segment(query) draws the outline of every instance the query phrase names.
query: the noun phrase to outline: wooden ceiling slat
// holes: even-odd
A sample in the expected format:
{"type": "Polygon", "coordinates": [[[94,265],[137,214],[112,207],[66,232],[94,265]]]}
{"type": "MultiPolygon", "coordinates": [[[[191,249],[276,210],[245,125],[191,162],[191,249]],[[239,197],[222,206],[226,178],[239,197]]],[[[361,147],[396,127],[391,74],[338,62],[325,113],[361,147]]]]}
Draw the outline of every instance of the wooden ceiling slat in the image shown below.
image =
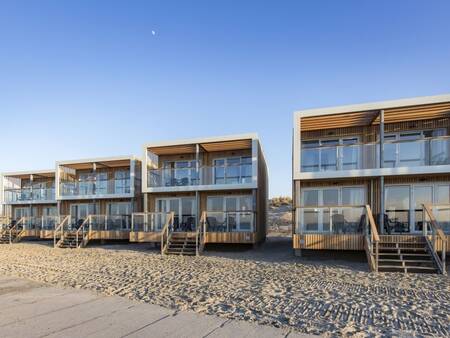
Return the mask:
{"type": "MultiPolygon", "coordinates": [[[[326,115],[314,117],[306,117],[301,119],[300,126],[302,131],[326,129],[334,129],[338,128],[376,125],[380,123],[380,118],[378,115],[378,111],[369,111],[365,112],[360,112],[342,113],[331,115],[326,115]]],[[[435,119],[440,118],[450,117],[450,102],[445,102],[443,103],[395,108],[390,108],[384,109],[385,123],[394,123],[417,120],[435,119]]]]}

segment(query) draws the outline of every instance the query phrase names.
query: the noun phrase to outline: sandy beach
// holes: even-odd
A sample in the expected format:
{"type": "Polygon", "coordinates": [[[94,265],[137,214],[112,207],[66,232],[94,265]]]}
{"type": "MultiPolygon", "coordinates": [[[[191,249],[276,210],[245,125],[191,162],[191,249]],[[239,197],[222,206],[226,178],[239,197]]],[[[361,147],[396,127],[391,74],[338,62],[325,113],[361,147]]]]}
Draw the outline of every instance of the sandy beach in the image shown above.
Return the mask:
{"type": "Polygon", "coordinates": [[[203,257],[189,257],[161,256],[158,250],[149,249],[149,245],[116,245],[100,246],[77,250],[53,249],[49,243],[24,243],[0,246],[0,271],[2,275],[19,277],[55,285],[93,290],[104,295],[117,295],[174,309],[192,311],[293,329],[299,332],[324,335],[329,337],[348,336],[362,337],[371,336],[434,336],[441,337],[450,335],[450,278],[439,275],[411,274],[369,274],[364,260],[319,260],[306,257],[293,257],[288,239],[269,238],[268,242],[258,249],[238,252],[207,251],[203,257]]]}

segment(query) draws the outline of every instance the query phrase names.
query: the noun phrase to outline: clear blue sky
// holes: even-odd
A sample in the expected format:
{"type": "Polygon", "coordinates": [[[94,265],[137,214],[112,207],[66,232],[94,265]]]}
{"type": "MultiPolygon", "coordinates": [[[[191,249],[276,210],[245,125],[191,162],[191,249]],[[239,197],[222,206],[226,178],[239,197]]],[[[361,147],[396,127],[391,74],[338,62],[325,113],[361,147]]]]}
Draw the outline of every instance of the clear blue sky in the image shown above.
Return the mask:
{"type": "Polygon", "coordinates": [[[160,140],[251,132],[258,132],[263,141],[270,172],[270,192],[272,196],[291,193],[291,159],[292,113],[298,109],[446,93],[450,92],[450,1],[245,1],[96,1],[2,1],[0,5],[0,171],[53,168],[55,160],[130,154],[141,155],[142,143],[160,140]]]}

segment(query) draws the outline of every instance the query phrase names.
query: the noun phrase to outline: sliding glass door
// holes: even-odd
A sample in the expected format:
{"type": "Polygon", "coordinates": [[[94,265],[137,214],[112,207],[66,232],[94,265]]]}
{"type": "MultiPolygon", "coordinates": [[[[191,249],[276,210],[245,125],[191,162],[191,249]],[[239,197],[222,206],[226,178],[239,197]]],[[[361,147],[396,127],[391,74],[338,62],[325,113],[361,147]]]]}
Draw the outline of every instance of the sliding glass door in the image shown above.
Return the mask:
{"type": "Polygon", "coordinates": [[[197,207],[195,197],[183,197],[181,198],[158,198],[156,201],[156,211],[159,212],[167,213],[174,212],[174,231],[195,231],[196,227],[196,221],[197,207]]]}
{"type": "Polygon", "coordinates": [[[432,208],[438,223],[442,223],[445,227],[449,223],[450,213],[448,206],[450,199],[450,184],[437,184],[430,183],[426,184],[387,185],[385,191],[385,207],[388,224],[385,224],[384,232],[403,233],[417,233],[422,232],[424,219],[423,210],[423,204],[428,205],[432,208]]]}
{"type": "Polygon", "coordinates": [[[250,195],[245,195],[243,196],[209,196],[207,199],[207,219],[209,227],[209,231],[238,232],[249,232],[253,231],[254,218],[253,207],[253,197],[250,195]]]}
{"type": "Polygon", "coordinates": [[[361,186],[350,186],[346,187],[337,187],[303,188],[301,194],[301,207],[297,209],[298,231],[315,233],[314,232],[322,233],[337,232],[359,232],[361,220],[366,202],[366,189],[361,186]]]}

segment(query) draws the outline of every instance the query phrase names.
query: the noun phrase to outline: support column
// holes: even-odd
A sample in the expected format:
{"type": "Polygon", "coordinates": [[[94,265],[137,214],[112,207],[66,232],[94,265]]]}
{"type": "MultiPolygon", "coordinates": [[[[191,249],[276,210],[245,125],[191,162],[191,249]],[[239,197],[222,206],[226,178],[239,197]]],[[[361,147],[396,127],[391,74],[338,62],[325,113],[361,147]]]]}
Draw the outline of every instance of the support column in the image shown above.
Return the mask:
{"type": "Polygon", "coordinates": [[[148,213],[148,193],[144,193],[143,196],[144,194],[144,199],[143,203],[144,201],[143,211],[146,213],[148,213]]]}
{"type": "Polygon", "coordinates": [[[29,210],[29,214],[30,220],[33,215],[32,214],[33,209],[32,208],[32,204],[31,202],[33,198],[33,185],[34,177],[31,173],[30,178],[30,199],[29,210]]]}
{"type": "MultiPolygon", "coordinates": [[[[385,203],[385,195],[384,182],[384,178],[383,173],[380,178],[380,216],[379,221],[380,227],[379,231],[384,234],[384,225],[385,203]]],[[[384,110],[380,110],[380,138],[379,142],[380,146],[379,158],[380,162],[380,168],[384,168],[384,110]]]]}

